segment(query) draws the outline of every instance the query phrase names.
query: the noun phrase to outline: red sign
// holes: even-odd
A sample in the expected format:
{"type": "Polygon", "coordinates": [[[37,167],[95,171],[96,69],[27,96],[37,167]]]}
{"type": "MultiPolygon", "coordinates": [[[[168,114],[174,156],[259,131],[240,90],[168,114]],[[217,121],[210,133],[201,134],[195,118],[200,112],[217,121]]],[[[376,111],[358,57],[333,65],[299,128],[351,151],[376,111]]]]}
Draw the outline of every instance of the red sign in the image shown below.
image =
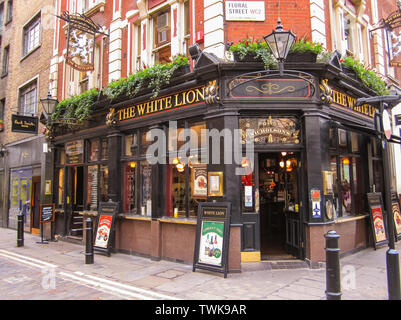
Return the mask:
{"type": "Polygon", "coordinates": [[[113,217],[109,215],[101,215],[100,218],[95,240],[95,246],[103,248],[107,248],[110,235],[111,226],[113,217]]]}

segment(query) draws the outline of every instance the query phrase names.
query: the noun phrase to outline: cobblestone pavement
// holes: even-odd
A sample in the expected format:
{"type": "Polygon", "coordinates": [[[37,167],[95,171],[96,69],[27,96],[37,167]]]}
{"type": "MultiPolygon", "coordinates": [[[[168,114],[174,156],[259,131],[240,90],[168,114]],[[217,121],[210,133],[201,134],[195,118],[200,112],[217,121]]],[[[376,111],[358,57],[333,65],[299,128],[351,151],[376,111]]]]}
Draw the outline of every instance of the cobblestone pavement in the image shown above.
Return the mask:
{"type": "MultiPolygon", "coordinates": [[[[24,233],[25,242],[24,247],[16,247],[16,230],[0,228],[0,299],[15,300],[19,299],[94,300],[98,299],[109,300],[121,299],[182,300],[325,300],[325,268],[310,269],[300,262],[289,264],[284,262],[275,264],[264,262],[243,264],[243,272],[230,274],[225,278],[220,274],[199,270],[192,272],[192,265],[175,263],[168,261],[152,261],[147,258],[119,253],[108,256],[96,254],[94,264],[84,264],[83,246],[62,241],[40,244],[40,237],[24,233]]],[[[387,300],[386,254],[387,246],[376,250],[369,248],[341,259],[342,300],[387,300]]],[[[401,244],[396,243],[399,251],[401,244]]]]}

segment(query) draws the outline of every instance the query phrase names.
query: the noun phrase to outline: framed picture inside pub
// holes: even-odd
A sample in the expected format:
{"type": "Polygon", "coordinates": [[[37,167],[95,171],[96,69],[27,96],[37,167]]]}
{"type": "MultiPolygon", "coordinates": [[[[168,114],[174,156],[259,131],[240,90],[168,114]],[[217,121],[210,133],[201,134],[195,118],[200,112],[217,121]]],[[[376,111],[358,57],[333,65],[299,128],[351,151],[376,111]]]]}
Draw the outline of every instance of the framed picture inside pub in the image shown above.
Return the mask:
{"type": "Polygon", "coordinates": [[[223,172],[208,172],[208,184],[207,182],[208,190],[208,196],[216,196],[218,197],[223,196],[223,172]]]}

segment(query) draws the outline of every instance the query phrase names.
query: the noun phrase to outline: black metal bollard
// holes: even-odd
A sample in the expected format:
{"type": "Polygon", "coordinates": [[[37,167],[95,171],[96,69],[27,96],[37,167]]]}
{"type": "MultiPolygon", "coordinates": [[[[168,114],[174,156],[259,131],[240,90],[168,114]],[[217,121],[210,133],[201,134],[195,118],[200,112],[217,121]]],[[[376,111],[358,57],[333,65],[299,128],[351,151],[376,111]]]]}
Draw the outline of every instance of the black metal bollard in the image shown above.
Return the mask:
{"type": "Polygon", "coordinates": [[[338,247],[338,240],[340,236],[334,231],[330,231],[325,235],[326,243],[326,293],[326,300],[341,300],[341,288],[340,269],[339,254],[340,250],[338,247]]]}
{"type": "Polygon", "coordinates": [[[18,214],[17,217],[17,247],[21,247],[24,246],[24,215],[22,214],[18,214]]]}
{"type": "Polygon", "coordinates": [[[86,231],[86,235],[85,240],[86,240],[85,257],[85,264],[93,264],[94,262],[94,258],[93,239],[92,221],[89,217],[85,220],[86,224],[85,231],[86,231]]]}
{"type": "Polygon", "coordinates": [[[400,274],[399,259],[399,255],[397,251],[393,249],[388,249],[386,253],[387,273],[388,288],[388,292],[389,300],[401,300],[400,285],[400,274]]]}

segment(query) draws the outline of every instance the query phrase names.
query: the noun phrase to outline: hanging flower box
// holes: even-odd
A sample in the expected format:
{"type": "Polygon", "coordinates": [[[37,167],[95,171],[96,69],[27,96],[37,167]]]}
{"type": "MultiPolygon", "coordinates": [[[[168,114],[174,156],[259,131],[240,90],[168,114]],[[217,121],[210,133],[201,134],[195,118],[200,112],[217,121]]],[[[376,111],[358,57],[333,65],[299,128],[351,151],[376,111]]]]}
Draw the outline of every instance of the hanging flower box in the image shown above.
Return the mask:
{"type": "Polygon", "coordinates": [[[285,61],[288,62],[306,62],[315,63],[317,59],[317,54],[312,52],[301,52],[303,53],[295,52],[290,52],[287,57],[285,61]]]}

